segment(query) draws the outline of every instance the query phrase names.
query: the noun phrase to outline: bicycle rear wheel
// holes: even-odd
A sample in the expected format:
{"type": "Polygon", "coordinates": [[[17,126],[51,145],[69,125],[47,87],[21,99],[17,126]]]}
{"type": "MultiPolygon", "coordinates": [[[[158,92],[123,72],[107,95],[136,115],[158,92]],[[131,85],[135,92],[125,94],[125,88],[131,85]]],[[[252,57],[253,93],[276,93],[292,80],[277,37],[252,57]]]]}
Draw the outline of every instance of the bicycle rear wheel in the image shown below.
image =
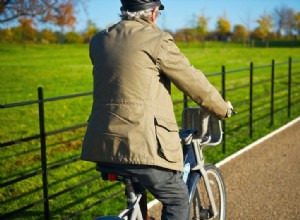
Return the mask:
{"type": "Polygon", "coordinates": [[[209,182],[215,202],[218,214],[215,218],[212,214],[212,209],[204,181],[203,175],[200,177],[195,188],[190,205],[189,215],[188,219],[192,220],[213,219],[226,220],[226,194],[224,182],[223,178],[218,168],[212,164],[208,164],[204,166],[208,176],[209,182]]]}

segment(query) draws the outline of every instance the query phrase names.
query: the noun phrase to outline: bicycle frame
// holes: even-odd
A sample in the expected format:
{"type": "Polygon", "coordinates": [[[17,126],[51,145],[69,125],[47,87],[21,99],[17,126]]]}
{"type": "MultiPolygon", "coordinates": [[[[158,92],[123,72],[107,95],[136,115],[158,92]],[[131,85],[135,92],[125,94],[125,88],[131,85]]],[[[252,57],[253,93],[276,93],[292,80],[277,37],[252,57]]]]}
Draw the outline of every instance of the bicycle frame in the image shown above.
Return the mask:
{"type": "Polygon", "coordinates": [[[117,216],[121,219],[122,219],[126,216],[127,216],[130,211],[132,211],[131,215],[129,220],[143,220],[142,214],[141,211],[139,204],[139,202],[142,196],[141,194],[137,194],[135,195],[132,191],[128,197],[131,201],[130,200],[130,205],[117,216]]]}
{"type": "Polygon", "coordinates": [[[204,167],[205,163],[203,153],[202,151],[204,146],[213,146],[217,145],[221,142],[222,138],[222,131],[220,121],[216,119],[211,117],[207,114],[203,113],[200,108],[186,108],[183,113],[183,128],[184,128],[181,132],[180,136],[182,140],[184,152],[184,165],[189,164],[191,165],[191,171],[197,171],[190,174],[192,175],[188,177],[186,183],[188,187],[189,191],[189,202],[191,202],[192,196],[191,192],[193,192],[196,186],[198,180],[202,175],[204,180],[205,185],[212,208],[212,214],[215,218],[218,214],[215,201],[212,192],[207,174],[204,167]]]}
{"type": "Polygon", "coordinates": [[[185,164],[191,163],[195,162],[189,159],[195,157],[196,161],[196,162],[195,166],[191,168],[191,171],[199,171],[197,172],[191,172],[191,176],[188,177],[188,180],[186,184],[187,184],[189,192],[189,202],[190,204],[192,197],[192,193],[190,192],[193,192],[196,186],[198,180],[201,176],[202,175],[204,179],[206,189],[208,193],[209,199],[211,203],[212,207],[212,212],[213,216],[217,216],[218,214],[216,206],[212,192],[207,174],[204,168],[204,159],[202,151],[203,150],[199,148],[198,140],[193,140],[192,144],[193,150],[194,151],[189,151],[189,156],[186,158],[190,158],[185,161],[185,164]]]}

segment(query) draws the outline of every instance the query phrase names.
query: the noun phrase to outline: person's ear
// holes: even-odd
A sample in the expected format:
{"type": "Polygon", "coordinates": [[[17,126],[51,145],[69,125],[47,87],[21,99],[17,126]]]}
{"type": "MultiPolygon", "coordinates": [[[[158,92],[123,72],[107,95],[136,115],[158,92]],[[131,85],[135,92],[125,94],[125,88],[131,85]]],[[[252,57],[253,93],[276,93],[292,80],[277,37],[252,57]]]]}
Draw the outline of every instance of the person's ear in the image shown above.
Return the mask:
{"type": "Polygon", "coordinates": [[[152,11],[152,15],[151,20],[153,22],[155,22],[158,16],[159,7],[155,7],[152,11]]]}

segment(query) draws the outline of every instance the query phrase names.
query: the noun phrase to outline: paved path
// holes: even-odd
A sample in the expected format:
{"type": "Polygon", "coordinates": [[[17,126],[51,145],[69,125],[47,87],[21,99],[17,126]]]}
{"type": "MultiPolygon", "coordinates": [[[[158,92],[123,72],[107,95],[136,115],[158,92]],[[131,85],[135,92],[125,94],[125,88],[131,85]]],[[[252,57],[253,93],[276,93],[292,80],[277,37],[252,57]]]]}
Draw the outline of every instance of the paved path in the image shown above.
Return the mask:
{"type": "MultiPolygon", "coordinates": [[[[271,137],[256,145],[242,154],[223,164],[220,167],[225,180],[228,202],[228,220],[283,220],[287,219],[292,220],[300,220],[300,119],[297,122],[271,137]]],[[[154,205],[150,212],[158,218],[160,205],[154,205]]]]}

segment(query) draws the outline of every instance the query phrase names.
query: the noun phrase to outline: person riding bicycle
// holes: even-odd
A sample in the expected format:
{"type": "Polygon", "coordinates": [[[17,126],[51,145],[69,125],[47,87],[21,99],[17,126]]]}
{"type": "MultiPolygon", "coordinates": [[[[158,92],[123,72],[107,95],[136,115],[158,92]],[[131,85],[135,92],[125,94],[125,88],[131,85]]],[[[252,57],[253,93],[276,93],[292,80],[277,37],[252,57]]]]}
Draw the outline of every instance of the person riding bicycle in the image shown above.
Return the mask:
{"type": "Polygon", "coordinates": [[[194,101],[217,118],[222,119],[230,117],[232,106],[230,102],[224,101],[218,91],[207,79],[203,73],[192,66],[186,56],[181,53],[170,34],[160,29],[155,23],[159,14],[159,10],[164,10],[164,6],[160,0],[121,0],[121,21],[95,35],[90,42],[90,56],[93,66],[93,102],[92,109],[83,143],[81,159],[126,170],[137,178],[139,182],[135,186],[136,190],[144,191],[146,189],[163,204],[162,219],[182,220],[186,219],[188,211],[188,190],[180,175],[183,170],[183,155],[171,95],[171,82],[194,101]]]}

